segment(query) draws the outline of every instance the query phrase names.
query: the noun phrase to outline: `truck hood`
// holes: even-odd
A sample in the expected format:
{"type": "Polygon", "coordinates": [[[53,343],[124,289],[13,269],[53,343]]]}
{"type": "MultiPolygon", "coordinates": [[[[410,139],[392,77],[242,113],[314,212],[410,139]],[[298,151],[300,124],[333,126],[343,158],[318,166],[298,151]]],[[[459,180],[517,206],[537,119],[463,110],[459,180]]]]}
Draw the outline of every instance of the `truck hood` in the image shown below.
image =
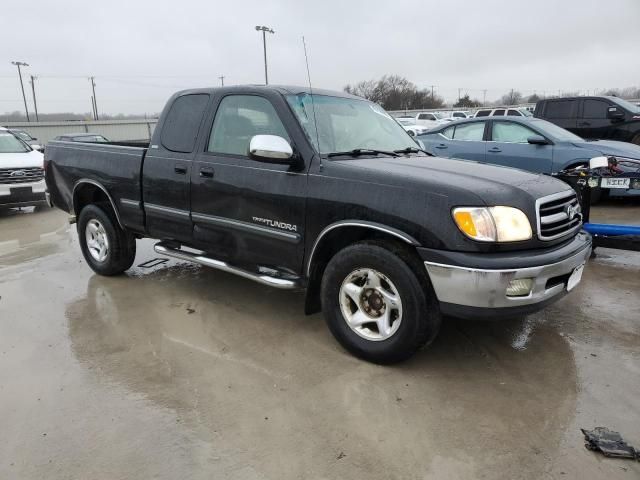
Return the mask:
{"type": "Polygon", "coordinates": [[[0,153],[0,169],[11,168],[24,168],[43,167],[43,154],[34,150],[33,151],[17,153],[0,153]]]}
{"type": "MultiPolygon", "coordinates": [[[[538,198],[570,189],[567,184],[549,176],[507,167],[497,166],[473,161],[421,156],[422,157],[403,157],[397,158],[385,157],[351,160],[339,162],[372,173],[371,180],[379,183],[382,177],[390,184],[401,184],[421,189],[425,188],[435,193],[449,196],[453,202],[461,205],[476,199],[476,204],[518,206],[525,203],[529,206],[538,198]]],[[[366,179],[366,175],[360,178],[366,179]]]]}
{"type": "Polygon", "coordinates": [[[597,141],[578,142],[571,144],[576,147],[593,151],[597,154],[608,156],[618,156],[636,159],[640,159],[640,146],[631,143],[608,140],[595,140],[597,141]]]}

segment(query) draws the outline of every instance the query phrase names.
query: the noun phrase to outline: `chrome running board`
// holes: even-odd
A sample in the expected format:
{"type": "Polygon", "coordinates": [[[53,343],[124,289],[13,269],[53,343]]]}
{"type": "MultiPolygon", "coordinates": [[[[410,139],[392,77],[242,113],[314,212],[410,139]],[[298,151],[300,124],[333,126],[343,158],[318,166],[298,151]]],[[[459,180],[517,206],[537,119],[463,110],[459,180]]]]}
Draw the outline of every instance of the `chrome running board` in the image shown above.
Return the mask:
{"type": "Polygon", "coordinates": [[[203,255],[182,250],[178,248],[174,248],[160,242],[154,245],[154,249],[157,253],[171,257],[200,264],[209,267],[230,273],[249,279],[262,284],[281,289],[293,289],[300,288],[299,282],[295,280],[275,277],[245,270],[238,267],[232,266],[225,262],[207,257],[203,255]]]}

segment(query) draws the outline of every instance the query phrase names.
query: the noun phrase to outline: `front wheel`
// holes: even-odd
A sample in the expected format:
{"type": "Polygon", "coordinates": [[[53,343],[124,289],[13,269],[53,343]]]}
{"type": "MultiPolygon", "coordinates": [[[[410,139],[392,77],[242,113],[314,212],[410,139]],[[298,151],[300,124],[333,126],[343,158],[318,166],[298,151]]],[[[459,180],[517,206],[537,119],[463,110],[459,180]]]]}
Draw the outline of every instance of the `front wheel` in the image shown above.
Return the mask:
{"type": "Polygon", "coordinates": [[[134,263],[136,252],[135,237],[121,229],[109,205],[88,205],[81,210],[78,220],[78,227],[79,241],[84,258],[92,269],[98,274],[108,276],[121,274],[134,263]]]}
{"type": "Polygon", "coordinates": [[[343,347],[358,357],[378,364],[390,364],[407,359],[417,350],[435,338],[440,326],[440,313],[434,293],[426,273],[410,253],[394,246],[380,243],[367,242],[350,246],[337,253],[328,264],[322,279],[322,302],[328,327],[343,347]]]}

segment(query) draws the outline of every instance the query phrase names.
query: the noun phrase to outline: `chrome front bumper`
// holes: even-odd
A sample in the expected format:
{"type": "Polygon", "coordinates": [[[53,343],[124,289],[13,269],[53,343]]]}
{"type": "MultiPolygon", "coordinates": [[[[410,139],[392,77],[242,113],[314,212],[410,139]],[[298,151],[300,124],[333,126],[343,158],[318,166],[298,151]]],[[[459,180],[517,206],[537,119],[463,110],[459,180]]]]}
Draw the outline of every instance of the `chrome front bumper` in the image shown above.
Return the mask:
{"type": "Polygon", "coordinates": [[[558,262],[534,267],[495,270],[487,269],[477,269],[436,263],[425,261],[424,263],[438,299],[441,303],[473,308],[506,309],[513,307],[535,306],[535,304],[549,303],[553,298],[566,291],[568,276],[579,266],[584,264],[590,255],[592,249],[590,241],[580,252],[558,262]],[[533,280],[533,287],[527,296],[507,296],[507,288],[512,280],[529,278],[533,280]]]}

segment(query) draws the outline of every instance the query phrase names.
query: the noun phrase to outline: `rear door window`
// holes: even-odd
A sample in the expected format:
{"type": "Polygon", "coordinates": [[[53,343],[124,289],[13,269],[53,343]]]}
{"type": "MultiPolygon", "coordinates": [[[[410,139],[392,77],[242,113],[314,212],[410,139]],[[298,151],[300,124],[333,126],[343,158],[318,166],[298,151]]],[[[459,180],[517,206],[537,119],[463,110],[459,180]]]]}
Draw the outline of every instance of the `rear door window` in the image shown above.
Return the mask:
{"type": "Polygon", "coordinates": [[[505,112],[505,110],[503,109],[495,109],[492,115],[495,116],[504,116],[505,112]]]}
{"type": "Polygon", "coordinates": [[[507,112],[507,116],[522,116],[522,114],[517,110],[513,109],[509,109],[507,112]]]}
{"type": "Polygon", "coordinates": [[[476,113],[475,117],[480,117],[489,116],[491,112],[490,110],[480,110],[476,113]]]}
{"type": "Polygon", "coordinates": [[[601,100],[589,99],[585,99],[583,106],[583,118],[598,119],[605,119],[607,116],[607,110],[610,105],[606,102],[601,100]]]}
{"type": "Polygon", "coordinates": [[[162,145],[168,150],[175,152],[190,153],[194,150],[199,128],[209,99],[209,94],[190,94],[181,96],[175,99],[166,117],[162,128],[161,141],[162,145]]]}
{"type": "Polygon", "coordinates": [[[454,140],[471,141],[482,141],[485,127],[485,121],[480,121],[462,125],[456,125],[453,137],[454,140]]]}
{"type": "Polygon", "coordinates": [[[233,155],[247,156],[251,139],[254,135],[276,135],[290,141],[289,136],[275,109],[269,100],[260,96],[250,95],[229,95],[222,99],[218,108],[209,140],[207,151],[233,155]]]}
{"type": "Polygon", "coordinates": [[[559,119],[576,118],[576,108],[577,102],[573,100],[555,100],[553,101],[548,101],[547,104],[545,113],[544,117],[552,119],[559,119]]]}

